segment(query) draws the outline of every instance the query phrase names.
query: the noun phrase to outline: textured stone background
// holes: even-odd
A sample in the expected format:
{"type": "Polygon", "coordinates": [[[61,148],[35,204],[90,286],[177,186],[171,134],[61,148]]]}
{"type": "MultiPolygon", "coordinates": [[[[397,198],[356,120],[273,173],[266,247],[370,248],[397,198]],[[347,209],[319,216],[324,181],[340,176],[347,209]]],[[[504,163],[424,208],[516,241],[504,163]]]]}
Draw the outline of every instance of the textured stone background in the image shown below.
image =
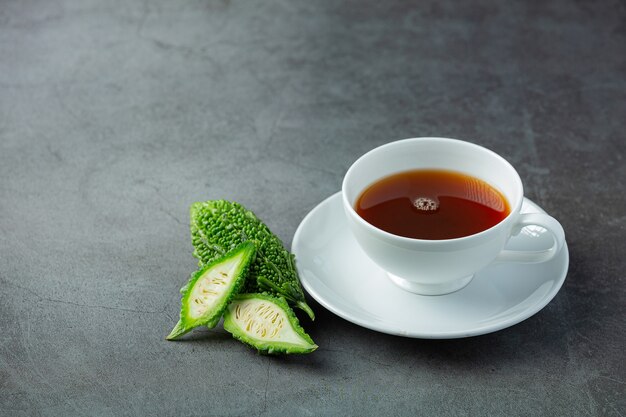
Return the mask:
{"type": "Polygon", "coordinates": [[[65,415],[303,415],[517,415],[618,416],[626,414],[625,242],[626,6],[620,1],[473,2],[239,1],[6,1],[0,2],[0,414],[10,416],[65,415]],[[360,154],[387,141],[416,136],[449,136],[473,141],[501,153],[519,169],[529,196],[564,224],[572,261],[564,288],[544,310],[521,324],[490,335],[454,341],[411,340],[372,332],[340,319],[312,301],[319,318],[313,323],[302,321],[321,349],[306,357],[262,357],[235,341],[221,329],[194,332],[187,342],[169,343],[163,339],[176,321],[180,287],[195,266],[187,229],[189,203],[210,198],[234,199],[252,208],[288,244],[305,213],[338,189],[345,170],[360,154]]]}

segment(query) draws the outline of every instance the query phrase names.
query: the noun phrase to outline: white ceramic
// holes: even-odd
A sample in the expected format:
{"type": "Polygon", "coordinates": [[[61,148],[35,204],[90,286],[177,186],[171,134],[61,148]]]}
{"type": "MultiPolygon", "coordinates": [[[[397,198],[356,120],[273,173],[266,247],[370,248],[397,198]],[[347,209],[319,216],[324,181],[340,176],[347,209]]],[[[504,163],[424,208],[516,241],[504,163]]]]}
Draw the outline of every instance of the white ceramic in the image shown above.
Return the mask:
{"type": "MultiPolygon", "coordinates": [[[[566,243],[555,257],[543,263],[507,263],[493,264],[475,274],[474,279],[464,288],[451,294],[436,296],[423,296],[404,291],[389,280],[383,270],[370,260],[357,243],[349,229],[343,210],[341,193],[337,193],[321,203],[306,216],[295,233],[292,246],[302,283],[307,292],[324,307],[343,318],[361,326],[389,334],[422,338],[455,338],[479,335],[499,330],[514,325],[538,312],[556,295],[564,282],[568,267],[569,257],[566,243]]],[[[542,228],[530,225],[508,241],[507,250],[544,250],[552,246],[552,236],[542,228]]],[[[522,207],[522,213],[539,213],[543,210],[525,198],[522,207]]]]}
{"type": "Polygon", "coordinates": [[[385,271],[395,284],[408,291],[425,295],[440,295],[456,291],[464,287],[471,281],[474,274],[493,262],[523,262],[532,263],[548,261],[559,252],[565,240],[563,229],[555,219],[544,213],[520,213],[523,201],[523,186],[518,173],[506,160],[488,149],[468,142],[444,138],[414,138],[389,143],[372,150],[361,157],[348,169],[342,184],[343,203],[349,226],[357,241],[370,258],[385,271]],[[391,234],[373,226],[358,215],[353,207],[362,191],[377,180],[396,173],[414,169],[429,169],[433,168],[461,172],[483,180],[500,191],[510,204],[511,212],[506,218],[496,225],[479,233],[455,239],[433,240],[414,239],[391,234]],[[526,225],[536,225],[549,230],[555,241],[552,246],[541,251],[503,250],[508,240],[526,225]]]}

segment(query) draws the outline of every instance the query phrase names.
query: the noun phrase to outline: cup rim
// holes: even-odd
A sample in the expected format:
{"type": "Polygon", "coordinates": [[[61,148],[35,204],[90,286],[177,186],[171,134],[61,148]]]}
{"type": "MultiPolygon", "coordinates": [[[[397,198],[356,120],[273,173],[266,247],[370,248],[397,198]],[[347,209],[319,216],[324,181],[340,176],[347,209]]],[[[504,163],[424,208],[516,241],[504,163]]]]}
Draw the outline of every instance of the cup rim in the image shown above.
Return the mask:
{"type": "Polygon", "coordinates": [[[471,240],[479,239],[508,223],[520,212],[524,197],[523,185],[518,172],[507,160],[495,152],[483,146],[470,142],[458,139],[438,137],[413,137],[389,142],[372,149],[361,156],[353,162],[346,172],[342,182],[342,198],[344,206],[351,216],[357,220],[362,226],[386,239],[400,243],[415,244],[441,245],[455,243],[466,243],[471,240]],[[487,153],[507,166],[512,170],[519,194],[516,201],[515,206],[511,206],[509,214],[499,222],[489,228],[473,234],[456,238],[442,239],[421,239],[402,236],[391,233],[377,227],[368,222],[359,215],[348,200],[346,189],[346,185],[350,174],[354,171],[356,165],[370,155],[389,147],[397,146],[403,143],[424,141],[429,140],[437,142],[457,143],[478,148],[482,151],[487,153]]]}

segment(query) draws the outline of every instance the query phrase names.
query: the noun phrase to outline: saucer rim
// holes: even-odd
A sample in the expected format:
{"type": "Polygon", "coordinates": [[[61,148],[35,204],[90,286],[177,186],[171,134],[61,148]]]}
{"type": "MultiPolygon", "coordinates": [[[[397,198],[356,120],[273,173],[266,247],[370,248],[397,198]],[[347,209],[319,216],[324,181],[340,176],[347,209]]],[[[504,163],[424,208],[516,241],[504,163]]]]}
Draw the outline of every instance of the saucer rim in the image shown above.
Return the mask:
{"type": "MultiPolygon", "coordinates": [[[[556,295],[562,287],[569,269],[569,251],[566,241],[562,249],[555,257],[564,257],[561,261],[563,265],[560,278],[556,279],[549,293],[517,314],[513,315],[502,321],[482,326],[471,327],[466,330],[445,331],[439,332],[427,331],[429,332],[407,330],[399,327],[392,322],[380,318],[365,310],[360,309],[364,314],[360,315],[353,313],[354,309],[345,309],[329,300],[318,291],[309,281],[304,274],[300,274],[300,279],[303,287],[309,295],[330,312],[352,323],[368,329],[387,334],[404,337],[426,339],[453,339],[477,336],[499,331],[519,323],[533,316],[543,309],[556,295]],[[368,321],[368,315],[372,320],[368,321]]],[[[324,199],[311,210],[307,214],[299,224],[292,240],[292,251],[296,256],[296,266],[298,269],[298,257],[297,250],[304,225],[321,210],[334,199],[341,199],[341,190],[324,199]]],[[[522,207],[526,203],[539,212],[546,213],[540,206],[524,196],[522,207]]],[[[433,297],[444,299],[449,295],[426,296],[413,294],[417,297],[433,297]]]]}

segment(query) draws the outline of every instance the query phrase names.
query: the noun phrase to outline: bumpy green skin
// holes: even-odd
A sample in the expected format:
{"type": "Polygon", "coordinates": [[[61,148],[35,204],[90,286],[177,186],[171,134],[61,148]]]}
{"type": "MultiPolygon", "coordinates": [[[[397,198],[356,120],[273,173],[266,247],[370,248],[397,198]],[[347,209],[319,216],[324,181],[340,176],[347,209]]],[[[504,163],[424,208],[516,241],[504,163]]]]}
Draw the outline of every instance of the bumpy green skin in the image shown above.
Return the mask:
{"type": "Polygon", "coordinates": [[[171,333],[167,336],[166,340],[173,340],[185,334],[194,328],[201,326],[206,326],[211,329],[218,323],[232,298],[240,291],[244,284],[251,265],[254,260],[256,252],[256,245],[252,242],[244,242],[234,248],[224,255],[219,257],[208,263],[198,271],[192,275],[189,281],[181,290],[182,295],[181,306],[180,319],[171,333]],[[214,308],[207,310],[200,318],[194,318],[189,316],[190,303],[190,296],[194,287],[200,278],[211,270],[235,256],[239,255],[242,252],[244,252],[241,262],[238,266],[236,273],[231,285],[215,304],[214,308]]]}
{"type": "Polygon", "coordinates": [[[294,256],[285,249],[281,241],[253,213],[238,203],[222,200],[211,201],[194,203],[190,209],[191,220],[190,224],[192,243],[195,249],[193,255],[198,258],[200,267],[210,262],[241,242],[252,240],[257,246],[257,257],[250,270],[250,276],[247,281],[245,291],[250,292],[267,292],[283,297],[289,302],[306,312],[313,321],[314,313],[306,303],[295,265],[294,256]]]}
{"type": "Polygon", "coordinates": [[[317,349],[318,347],[300,325],[298,320],[286,301],[281,297],[275,297],[265,293],[250,293],[236,295],[231,302],[224,314],[224,329],[233,335],[233,337],[257,350],[260,354],[304,354],[309,353],[317,349]],[[290,343],[260,340],[248,334],[238,326],[233,317],[236,304],[247,299],[261,299],[272,303],[284,311],[293,330],[309,344],[307,345],[298,345],[290,343]]]}

